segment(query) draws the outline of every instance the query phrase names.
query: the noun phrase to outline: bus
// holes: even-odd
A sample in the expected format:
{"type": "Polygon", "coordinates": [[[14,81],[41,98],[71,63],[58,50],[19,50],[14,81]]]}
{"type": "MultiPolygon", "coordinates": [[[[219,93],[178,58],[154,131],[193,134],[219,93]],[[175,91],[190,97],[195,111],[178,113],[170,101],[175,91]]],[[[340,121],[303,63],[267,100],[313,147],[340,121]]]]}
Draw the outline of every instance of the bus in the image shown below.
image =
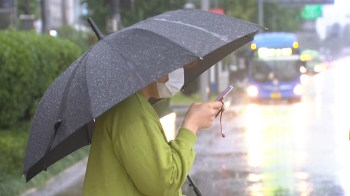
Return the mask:
{"type": "Polygon", "coordinates": [[[280,32],[271,32],[267,33],[263,33],[257,34],[252,42],[249,51],[247,52],[246,61],[248,69],[248,85],[246,90],[250,102],[260,102],[266,100],[286,100],[293,103],[296,102],[300,102],[303,93],[303,89],[300,78],[301,74],[301,68],[305,66],[300,57],[301,53],[299,48],[299,44],[296,36],[294,33],[280,32]]]}

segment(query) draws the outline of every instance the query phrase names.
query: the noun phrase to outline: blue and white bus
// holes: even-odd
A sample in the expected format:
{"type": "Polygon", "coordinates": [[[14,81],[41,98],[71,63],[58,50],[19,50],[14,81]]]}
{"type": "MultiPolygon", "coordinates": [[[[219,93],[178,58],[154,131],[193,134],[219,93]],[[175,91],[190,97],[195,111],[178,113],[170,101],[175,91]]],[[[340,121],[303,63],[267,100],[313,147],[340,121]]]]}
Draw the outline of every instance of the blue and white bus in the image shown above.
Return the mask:
{"type": "Polygon", "coordinates": [[[279,100],[283,99],[292,102],[300,102],[303,91],[300,79],[301,74],[300,69],[303,63],[300,59],[300,55],[299,44],[296,35],[292,33],[278,32],[273,32],[269,33],[262,33],[256,35],[246,58],[248,67],[248,83],[247,92],[250,102],[259,102],[265,100],[279,100]]]}

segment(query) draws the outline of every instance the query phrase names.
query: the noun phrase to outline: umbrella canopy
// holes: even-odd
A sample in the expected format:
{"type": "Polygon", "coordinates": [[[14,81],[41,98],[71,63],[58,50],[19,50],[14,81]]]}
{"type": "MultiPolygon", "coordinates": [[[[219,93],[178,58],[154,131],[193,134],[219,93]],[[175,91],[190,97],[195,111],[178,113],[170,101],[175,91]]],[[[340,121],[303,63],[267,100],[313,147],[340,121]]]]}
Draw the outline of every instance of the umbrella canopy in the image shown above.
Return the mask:
{"type": "MultiPolygon", "coordinates": [[[[178,10],[165,13],[146,20],[105,37],[100,40],[91,48],[70,66],[52,83],[43,96],[35,113],[30,132],[24,167],[24,172],[27,181],[57,161],[74,151],[91,143],[95,119],[121,101],[163,76],[178,68],[196,60],[199,62],[195,65],[185,69],[185,86],[213,65],[243,45],[253,40],[255,34],[263,27],[234,18],[199,10],[178,10]]],[[[152,104],[157,100],[151,100],[152,104]]]]}

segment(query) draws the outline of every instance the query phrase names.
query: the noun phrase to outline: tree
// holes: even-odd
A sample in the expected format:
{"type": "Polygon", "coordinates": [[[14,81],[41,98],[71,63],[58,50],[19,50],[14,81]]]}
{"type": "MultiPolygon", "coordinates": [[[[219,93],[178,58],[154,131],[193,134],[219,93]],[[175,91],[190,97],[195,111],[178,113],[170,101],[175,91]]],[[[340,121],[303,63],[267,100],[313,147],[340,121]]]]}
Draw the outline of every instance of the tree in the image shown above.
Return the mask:
{"type": "Polygon", "coordinates": [[[24,0],[18,0],[18,5],[17,7],[18,15],[23,15],[21,14],[30,15],[36,15],[34,16],[39,17],[40,13],[40,1],[34,0],[36,1],[24,0]]]}
{"type": "MultiPolygon", "coordinates": [[[[264,26],[268,28],[270,32],[271,31],[287,31],[292,32],[298,30],[302,21],[301,21],[300,17],[301,7],[284,7],[277,3],[264,3],[264,26]]],[[[219,0],[219,7],[225,8],[225,14],[229,16],[238,18],[243,20],[252,22],[257,24],[258,18],[257,0],[244,0],[246,1],[238,0],[219,0]]]]}
{"type": "Polygon", "coordinates": [[[280,31],[293,32],[300,29],[302,21],[300,17],[300,14],[302,10],[302,7],[284,7],[279,4],[275,3],[265,3],[264,10],[265,14],[264,19],[265,28],[266,27],[271,31],[280,31]]]}
{"type": "Polygon", "coordinates": [[[102,1],[90,0],[82,0],[82,3],[86,3],[88,8],[88,14],[85,16],[82,17],[85,19],[85,22],[88,17],[91,17],[100,30],[103,34],[106,34],[107,30],[106,25],[107,18],[109,13],[108,12],[106,8],[109,5],[102,1]]]}
{"type": "Polygon", "coordinates": [[[61,7],[62,19],[62,23],[63,25],[67,25],[68,24],[68,20],[67,16],[66,7],[67,3],[66,0],[61,0],[61,7]]]}
{"type": "Polygon", "coordinates": [[[256,23],[257,21],[257,1],[255,0],[243,0],[245,1],[237,0],[222,0],[220,1],[219,2],[219,7],[221,7],[225,9],[225,14],[229,16],[238,18],[243,20],[252,22],[256,23]]]}
{"type": "MultiPolygon", "coordinates": [[[[127,2],[131,0],[120,0],[120,5],[123,6],[120,10],[121,14],[121,19],[124,27],[126,27],[148,18],[168,11],[177,9],[181,9],[187,1],[185,0],[166,0],[168,1],[160,0],[134,0],[134,5],[131,6],[129,2],[127,2]]],[[[109,9],[112,4],[112,0],[97,1],[93,0],[82,0],[82,2],[88,4],[89,13],[87,17],[91,17],[100,29],[102,33],[106,34],[106,22],[108,18],[111,14],[111,9],[109,9]]]]}
{"type": "Polygon", "coordinates": [[[124,26],[129,26],[137,22],[163,13],[169,11],[178,9],[182,9],[185,4],[186,4],[187,0],[151,0],[143,1],[145,0],[135,0],[134,6],[134,10],[132,11],[123,10],[121,11],[122,15],[122,19],[124,26]]]}
{"type": "Polygon", "coordinates": [[[46,33],[49,32],[50,28],[50,19],[49,2],[46,0],[42,0],[40,1],[41,13],[42,27],[41,31],[42,33],[46,33]]]}

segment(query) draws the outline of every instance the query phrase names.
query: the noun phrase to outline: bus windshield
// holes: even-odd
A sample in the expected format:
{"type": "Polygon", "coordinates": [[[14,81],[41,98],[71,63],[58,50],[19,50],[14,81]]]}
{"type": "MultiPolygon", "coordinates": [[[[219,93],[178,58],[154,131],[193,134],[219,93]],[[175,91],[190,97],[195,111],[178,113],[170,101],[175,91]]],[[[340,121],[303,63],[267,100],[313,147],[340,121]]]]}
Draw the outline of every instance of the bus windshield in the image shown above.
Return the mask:
{"type": "Polygon", "coordinates": [[[254,58],[252,61],[250,66],[251,66],[250,73],[254,80],[258,82],[271,82],[271,81],[276,79],[279,81],[293,81],[297,79],[300,75],[300,62],[299,58],[254,58]]]}

